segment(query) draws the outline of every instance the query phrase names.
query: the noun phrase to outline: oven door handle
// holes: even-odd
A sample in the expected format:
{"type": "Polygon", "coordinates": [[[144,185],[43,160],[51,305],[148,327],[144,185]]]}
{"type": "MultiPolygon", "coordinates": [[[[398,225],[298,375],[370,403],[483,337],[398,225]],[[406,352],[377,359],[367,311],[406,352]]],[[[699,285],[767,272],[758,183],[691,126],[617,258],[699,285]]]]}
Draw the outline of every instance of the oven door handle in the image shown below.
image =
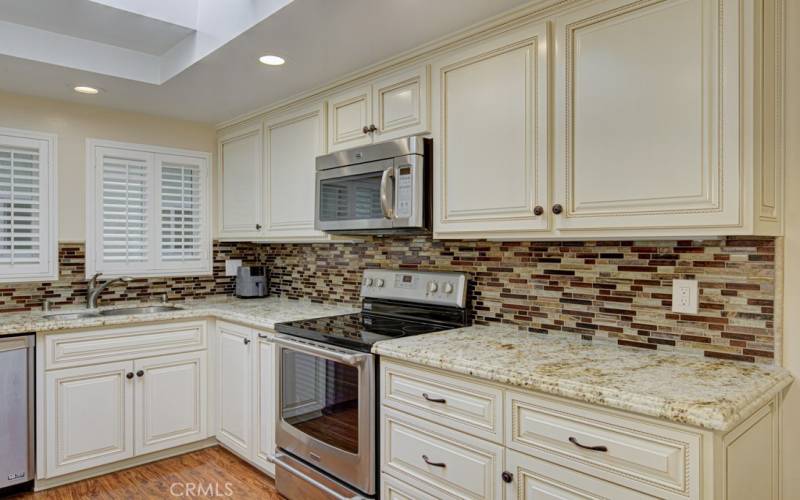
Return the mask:
{"type": "Polygon", "coordinates": [[[335,350],[328,349],[324,347],[309,343],[297,341],[288,336],[279,334],[273,337],[273,341],[278,345],[286,348],[343,363],[352,366],[359,366],[363,365],[365,361],[371,357],[371,354],[363,353],[351,354],[345,353],[335,350]]]}
{"type": "Polygon", "coordinates": [[[388,219],[392,219],[394,214],[393,203],[389,205],[388,194],[389,177],[394,178],[394,167],[389,167],[384,170],[381,178],[380,187],[380,200],[381,208],[384,218],[388,219]]]}

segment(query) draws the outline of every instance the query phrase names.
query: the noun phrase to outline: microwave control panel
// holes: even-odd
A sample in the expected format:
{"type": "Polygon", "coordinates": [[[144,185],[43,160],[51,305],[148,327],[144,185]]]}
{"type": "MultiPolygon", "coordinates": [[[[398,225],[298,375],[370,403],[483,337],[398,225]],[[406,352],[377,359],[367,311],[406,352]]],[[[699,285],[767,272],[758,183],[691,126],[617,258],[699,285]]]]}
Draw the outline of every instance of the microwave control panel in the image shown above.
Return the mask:
{"type": "Polygon", "coordinates": [[[397,183],[395,209],[395,218],[406,218],[411,217],[412,213],[413,195],[413,170],[411,166],[406,165],[398,168],[397,175],[397,183]]]}

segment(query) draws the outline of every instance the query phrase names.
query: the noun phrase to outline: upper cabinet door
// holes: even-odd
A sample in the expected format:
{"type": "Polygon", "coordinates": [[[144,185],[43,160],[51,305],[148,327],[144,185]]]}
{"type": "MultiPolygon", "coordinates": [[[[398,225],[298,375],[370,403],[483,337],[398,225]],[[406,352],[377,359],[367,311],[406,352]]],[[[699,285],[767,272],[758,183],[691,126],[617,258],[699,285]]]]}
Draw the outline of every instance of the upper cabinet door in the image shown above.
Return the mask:
{"type": "Polygon", "coordinates": [[[315,195],[315,158],[325,152],[325,105],[322,103],[268,119],[265,125],[266,171],[268,190],[268,222],[266,232],[268,237],[289,239],[324,238],[325,234],[314,230],[316,204],[315,195]]]}
{"type": "Polygon", "coordinates": [[[219,236],[224,238],[235,237],[256,237],[261,235],[264,217],[263,151],[262,126],[260,123],[219,138],[219,205],[220,209],[219,236]]]}
{"type": "Polygon", "coordinates": [[[676,0],[650,1],[611,0],[591,4],[556,18],[556,61],[555,158],[556,188],[553,201],[564,208],[556,218],[556,229],[601,231],[618,229],[649,230],[701,227],[734,227],[740,225],[740,115],[746,111],[740,108],[739,3],[735,0],[676,0]]]}
{"type": "Polygon", "coordinates": [[[373,139],[376,143],[406,136],[430,132],[429,93],[429,67],[425,65],[414,69],[391,75],[377,81],[373,85],[373,121],[376,129],[373,134],[373,139]]]}
{"type": "Polygon", "coordinates": [[[530,232],[548,230],[548,212],[543,209],[548,204],[548,111],[548,24],[541,23],[526,26],[449,54],[434,63],[432,69],[434,147],[436,152],[434,183],[435,235],[441,237],[533,236],[530,232]]]}
{"type": "Polygon", "coordinates": [[[372,135],[368,130],[372,122],[371,85],[353,89],[331,96],[328,100],[328,151],[332,152],[371,143],[372,135]]]}

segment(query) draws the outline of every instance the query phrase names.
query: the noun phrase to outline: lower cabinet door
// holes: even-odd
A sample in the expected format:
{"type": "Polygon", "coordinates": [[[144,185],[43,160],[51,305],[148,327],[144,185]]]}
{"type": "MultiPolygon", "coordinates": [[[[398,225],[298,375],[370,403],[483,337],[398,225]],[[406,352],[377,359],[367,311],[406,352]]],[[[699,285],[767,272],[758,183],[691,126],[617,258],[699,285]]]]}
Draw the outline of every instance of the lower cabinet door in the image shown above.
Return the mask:
{"type": "Polygon", "coordinates": [[[59,370],[48,372],[45,379],[46,433],[39,439],[45,439],[46,473],[48,478],[106,464],[133,457],[134,453],[134,393],[133,362],[128,361],[92,366],[59,370]]]}
{"type": "Polygon", "coordinates": [[[135,451],[137,455],[149,453],[205,439],[208,435],[207,424],[208,405],[207,398],[208,387],[207,380],[207,352],[200,351],[167,356],[154,357],[135,361],[134,366],[136,384],[135,405],[136,410],[135,429],[135,451]]]}
{"type": "Polygon", "coordinates": [[[217,356],[217,382],[216,386],[217,402],[217,428],[216,437],[223,444],[243,457],[251,457],[252,449],[252,389],[253,385],[251,349],[252,341],[252,330],[238,325],[217,322],[218,345],[217,356]]]}
{"type": "Polygon", "coordinates": [[[512,473],[512,481],[507,484],[506,500],[544,500],[603,499],[626,500],[641,499],[651,499],[652,497],[549,462],[513,451],[506,450],[506,470],[512,473]]]}
{"type": "Polygon", "coordinates": [[[386,474],[381,474],[381,498],[384,500],[439,500],[439,498],[426,493],[386,474]]]}
{"type": "Polygon", "coordinates": [[[255,446],[253,459],[255,463],[265,470],[274,473],[274,466],[269,460],[269,456],[275,453],[275,424],[276,420],[275,397],[276,392],[275,361],[275,353],[274,344],[260,332],[256,343],[255,358],[256,374],[254,388],[254,417],[253,426],[255,437],[254,442],[255,446]]]}

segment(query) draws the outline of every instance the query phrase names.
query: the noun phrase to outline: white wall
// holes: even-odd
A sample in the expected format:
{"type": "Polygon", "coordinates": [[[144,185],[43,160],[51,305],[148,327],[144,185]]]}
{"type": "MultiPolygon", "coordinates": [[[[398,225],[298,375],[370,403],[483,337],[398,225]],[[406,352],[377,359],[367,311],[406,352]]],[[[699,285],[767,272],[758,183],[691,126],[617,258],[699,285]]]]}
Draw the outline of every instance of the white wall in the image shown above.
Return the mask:
{"type": "Polygon", "coordinates": [[[6,127],[52,133],[58,135],[59,223],[59,241],[81,242],[85,240],[85,138],[95,138],[180,148],[213,153],[216,148],[216,131],[209,125],[91,106],[91,96],[87,96],[87,104],[77,104],[0,92],[0,127],[6,127]]]}
{"type": "Polygon", "coordinates": [[[785,158],[786,177],[785,181],[786,221],[784,244],[784,282],[783,363],[793,374],[796,380],[787,393],[783,409],[783,468],[782,472],[783,498],[787,500],[800,499],[800,195],[800,120],[800,0],[786,0],[787,10],[786,14],[787,41],[785,95],[785,137],[786,141],[785,158]]]}

